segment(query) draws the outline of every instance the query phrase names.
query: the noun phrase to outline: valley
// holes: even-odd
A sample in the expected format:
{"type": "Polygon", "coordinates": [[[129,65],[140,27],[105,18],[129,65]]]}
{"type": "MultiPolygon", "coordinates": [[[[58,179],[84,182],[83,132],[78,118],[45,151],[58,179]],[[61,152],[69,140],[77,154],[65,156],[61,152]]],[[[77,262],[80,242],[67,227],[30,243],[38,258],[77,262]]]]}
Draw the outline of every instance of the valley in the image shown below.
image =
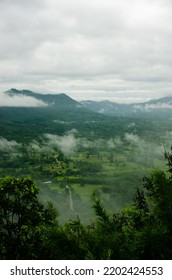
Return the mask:
{"type": "MultiPolygon", "coordinates": [[[[0,115],[1,119],[0,128],[0,148],[1,152],[0,165],[0,178],[11,175],[17,177],[32,177],[41,189],[40,197],[43,202],[52,201],[59,212],[59,216],[62,223],[78,216],[86,223],[90,223],[94,218],[91,197],[94,192],[100,198],[103,204],[111,212],[120,210],[131,203],[137,188],[142,186],[143,177],[148,174],[155,168],[164,168],[164,149],[170,150],[172,133],[171,132],[171,118],[164,118],[158,119],[153,116],[149,118],[138,115],[132,116],[108,116],[79,106],[77,102],[62,94],[57,96],[50,97],[50,105],[42,108],[4,107],[0,107],[0,115]],[[71,210],[70,201],[71,197],[73,205],[71,210]],[[52,106],[52,101],[56,104],[52,106]],[[71,194],[69,190],[66,186],[70,188],[71,194]]],[[[35,97],[35,95],[27,91],[22,92],[30,95],[35,97]]],[[[48,102],[48,95],[43,97],[44,101],[48,102]]],[[[15,94],[16,91],[9,92],[15,94]]]]}

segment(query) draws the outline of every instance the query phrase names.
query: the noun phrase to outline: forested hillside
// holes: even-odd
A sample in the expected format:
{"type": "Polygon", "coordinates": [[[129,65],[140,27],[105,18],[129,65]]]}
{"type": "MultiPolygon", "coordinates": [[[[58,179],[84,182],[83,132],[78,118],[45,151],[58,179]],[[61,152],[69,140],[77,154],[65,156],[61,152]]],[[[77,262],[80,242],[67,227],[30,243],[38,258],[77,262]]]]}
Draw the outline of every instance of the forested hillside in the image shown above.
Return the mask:
{"type": "Polygon", "coordinates": [[[129,206],[124,208],[120,211],[109,214],[107,210],[103,207],[99,198],[94,193],[92,202],[96,215],[96,219],[90,225],[84,225],[79,217],[64,224],[63,226],[59,224],[56,210],[52,204],[48,203],[46,207],[38,200],[39,189],[31,179],[19,179],[7,177],[0,180],[0,202],[1,206],[0,215],[0,258],[5,259],[106,259],[172,259],[172,253],[170,245],[172,238],[172,154],[165,154],[168,161],[168,173],[156,169],[150,176],[144,178],[143,183],[143,190],[137,188],[133,203],[129,206]]]}

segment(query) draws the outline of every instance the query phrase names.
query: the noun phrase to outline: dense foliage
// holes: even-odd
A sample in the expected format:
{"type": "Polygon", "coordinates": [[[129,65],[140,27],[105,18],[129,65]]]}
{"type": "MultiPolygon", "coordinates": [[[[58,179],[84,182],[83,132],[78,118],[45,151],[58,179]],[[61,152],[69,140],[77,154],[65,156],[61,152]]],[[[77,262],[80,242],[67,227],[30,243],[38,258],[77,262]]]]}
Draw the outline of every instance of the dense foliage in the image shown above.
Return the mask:
{"type": "Polygon", "coordinates": [[[172,259],[172,251],[169,245],[172,241],[172,153],[166,153],[168,172],[164,172],[160,170],[156,170],[148,177],[144,177],[143,182],[143,189],[138,189],[134,198],[132,205],[125,208],[120,212],[117,212],[111,215],[103,207],[99,198],[94,193],[93,198],[93,206],[96,213],[96,219],[92,224],[86,225],[78,218],[62,225],[58,223],[57,213],[52,204],[48,202],[47,207],[43,206],[38,197],[39,189],[35,185],[31,179],[19,179],[11,177],[2,178],[0,181],[0,258],[3,259],[172,259]]]}

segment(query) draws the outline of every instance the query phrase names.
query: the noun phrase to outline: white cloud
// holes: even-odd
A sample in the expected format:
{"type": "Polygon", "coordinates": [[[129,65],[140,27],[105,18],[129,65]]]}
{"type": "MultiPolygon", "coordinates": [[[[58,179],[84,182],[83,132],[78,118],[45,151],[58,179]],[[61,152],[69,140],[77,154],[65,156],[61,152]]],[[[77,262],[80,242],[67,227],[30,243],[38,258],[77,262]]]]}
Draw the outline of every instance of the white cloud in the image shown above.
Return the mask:
{"type": "Polygon", "coordinates": [[[44,135],[47,140],[48,145],[50,145],[52,147],[60,149],[62,153],[64,153],[66,155],[70,155],[76,152],[78,143],[77,138],[75,138],[75,136],[73,132],[69,132],[67,135],[61,136],[50,134],[46,134],[44,135]]]}
{"type": "Polygon", "coordinates": [[[137,135],[135,134],[130,133],[126,133],[125,135],[125,139],[132,144],[139,145],[143,144],[144,141],[137,135]]]}
{"type": "Polygon", "coordinates": [[[166,103],[157,103],[155,104],[151,104],[139,105],[135,105],[134,108],[137,109],[141,110],[142,111],[150,111],[158,109],[172,109],[172,104],[166,103]]]}
{"type": "Polygon", "coordinates": [[[17,141],[11,140],[13,141],[8,141],[8,140],[2,137],[0,137],[0,150],[4,152],[4,151],[7,152],[13,152],[22,146],[20,145],[22,144],[15,142],[17,141]]]}
{"type": "Polygon", "coordinates": [[[1,92],[13,87],[21,89],[26,88],[40,92],[66,92],[74,98],[85,99],[90,95],[92,99],[123,98],[130,100],[153,98],[168,94],[171,90],[171,81],[172,55],[171,51],[172,37],[172,20],[171,16],[172,8],[171,2],[167,0],[160,0],[156,1],[150,0],[96,0],[92,1],[68,0],[31,0],[27,2],[19,0],[13,1],[0,0],[0,35],[1,39],[0,50],[0,76],[1,92]]]}
{"type": "Polygon", "coordinates": [[[1,93],[0,96],[0,107],[43,107],[48,105],[44,103],[44,102],[35,98],[28,96],[21,95],[17,95],[11,96],[6,93],[1,93]]]}
{"type": "Polygon", "coordinates": [[[155,104],[147,104],[144,106],[145,110],[156,109],[172,109],[172,104],[164,103],[159,103],[155,104]]]}

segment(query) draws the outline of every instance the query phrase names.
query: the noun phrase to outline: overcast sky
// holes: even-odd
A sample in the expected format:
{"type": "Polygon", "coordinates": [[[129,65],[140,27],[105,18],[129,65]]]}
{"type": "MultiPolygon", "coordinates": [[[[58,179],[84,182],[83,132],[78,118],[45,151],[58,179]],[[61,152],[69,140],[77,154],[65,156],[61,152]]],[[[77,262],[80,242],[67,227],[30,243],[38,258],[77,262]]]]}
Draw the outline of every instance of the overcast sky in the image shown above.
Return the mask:
{"type": "Polygon", "coordinates": [[[107,99],[117,102],[139,102],[172,94],[172,0],[162,0],[28,0],[0,0],[0,93],[11,88],[28,89],[43,93],[65,93],[77,100],[91,99],[98,100],[107,99]]]}

